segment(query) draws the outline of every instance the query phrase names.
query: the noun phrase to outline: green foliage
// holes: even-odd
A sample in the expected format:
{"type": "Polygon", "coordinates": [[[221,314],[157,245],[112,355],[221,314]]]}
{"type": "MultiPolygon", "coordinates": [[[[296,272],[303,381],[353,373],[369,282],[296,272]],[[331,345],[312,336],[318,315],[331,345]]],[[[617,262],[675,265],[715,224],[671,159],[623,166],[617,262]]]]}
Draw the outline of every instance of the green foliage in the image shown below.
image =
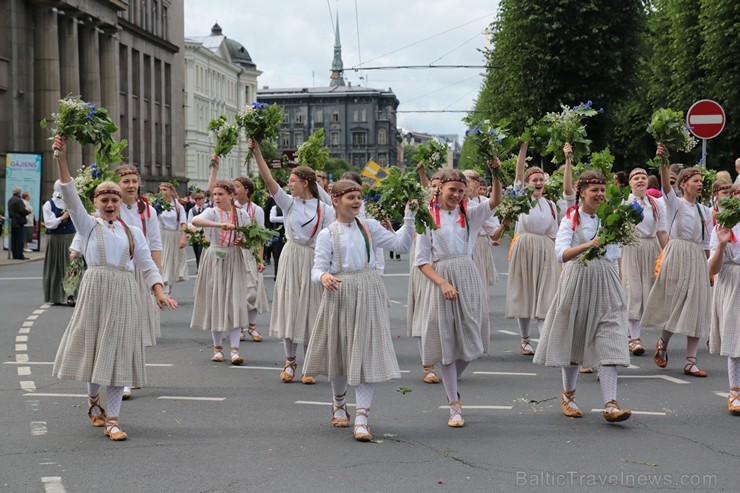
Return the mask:
{"type": "Polygon", "coordinates": [[[192,246],[193,245],[199,245],[205,248],[209,247],[210,243],[204,233],[204,230],[201,228],[196,228],[192,226],[188,226],[185,230],[186,235],[188,239],[188,244],[192,246]]]}
{"type": "Polygon", "coordinates": [[[241,236],[241,245],[242,247],[251,251],[257,263],[262,265],[262,260],[259,255],[259,253],[265,244],[269,241],[273,240],[279,234],[272,230],[262,227],[255,222],[254,222],[244,226],[239,226],[235,229],[241,236]]]}
{"type": "Polygon", "coordinates": [[[609,148],[604,149],[604,150],[592,153],[590,157],[590,168],[601,172],[607,180],[608,184],[614,182],[613,167],[615,159],[609,148]]]}
{"type": "Polygon", "coordinates": [[[404,172],[396,167],[389,168],[389,174],[373,189],[366,188],[365,193],[367,211],[378,220],[399,216],[403,217],[407,202],[415,200],[417,202],[416,209],[415,228],[417,233],[422,234],[428,230],[435,230],[437,227],[427,207],[431,199],[429,191],[422,186],[418,180],[415,172],[404,172]]]}
{"type": "MultiPolygon", "coordinates": [[[[432,173],[439,169],[446,162],[447,154],[447,147],[443,144],[434,140],[430,140],[427,144],[421,144],[416,148],[416,152],[413,156],[413,161],[417,162],[422,162],[427,173],[432,173]]],[[[413,164],[412,169],[417,168],[413,164]]]]}
{"type": "Polygon", "coordinates": [[[308,166],[315,170],[324,170],[329,158],[329,148],[324,145],[325,137],[324,128],[319,128],[311,134],[305,142],[298,147],[296,154],[296,161],[298,165],[308,166]]]}
{"type": "MultiPolygon", "coordinates": [[[[210,135],[216,138],[216,142],[214,154],[219,157],[224,157],[238,144],[239,136],[239,127],[235,124],[229,123],[226,115],[221,115],[216,118],[211,120],[209,124],[210,135]]],[[[211,161],[211,167],[215,163],[211,161]]]]}
{"type": "Polygon", "coordinates": [[[358,169],[351,165],[351,163],[345,159],[339,158],[329,158],[329,159],[325,168],[325,172],[327,173],[327,177],[331,176],[331,181],[337,181],[345,172],[352,171],[358,171],[358,169]]]}
{"type": "Polygon", "coordinates": [[[724,228],[732,230],[740,221],[740,201],[737,196],[733,196],[720,199],[719,204],[722,209],[715,216],[717,223],[724,228]]]}
{"type": "Polygon", "coordinates": [[[559,164],[565,161],[565,156],[562,149],[567,142],[571,145],[573,152],[573,162],[578,162],[581,158],[589,153],[591,141],[587,137],[586,127],[582,120],[595,116],[598,112],[592,108],[592,103],[590,100],[573,108],[566,105],[561,105],[562,110],[558,113],[550,112],[545,115],[541,121],[542,125],[546,127],[549,138],[546,149],[547,154],[553,154],[552,163],[559,164]]]}
{"type": "Polygon", "coordinates": [[[647,132],[655,139],[656,143],[662,144],[666,147],[666,151],[660,160],[654,160],[649,163],[653,168],[657,164],[669,164],[670,150],[689,152],[696,145],[697,140],[692,137],[686,125],[683,112],[665,108],[660,108],[653,113],[650,123],[647,128],[647,132]]]}
{"type": "Polygon", "coordinates": [[[247,136],[261,143],[266,140],[271,140],[276,139],[279,135],[279,129],[284,117],[284,108],[278,104],[265,105],[259,102],[255,102],[250,105],[245,106],[235,117],[237,123],[245,132],[247,136]]]}
{"type": "Polygon", "coordinates": [[[503,222],[512,223],[518,220],[520,214],[528,214],[537,203],[533,198],[534,186],[525,186],[521,188],[510,186],[505,189],[502,194],[502,198],[501,202],[497,208],[495,214],[503,222]]]}

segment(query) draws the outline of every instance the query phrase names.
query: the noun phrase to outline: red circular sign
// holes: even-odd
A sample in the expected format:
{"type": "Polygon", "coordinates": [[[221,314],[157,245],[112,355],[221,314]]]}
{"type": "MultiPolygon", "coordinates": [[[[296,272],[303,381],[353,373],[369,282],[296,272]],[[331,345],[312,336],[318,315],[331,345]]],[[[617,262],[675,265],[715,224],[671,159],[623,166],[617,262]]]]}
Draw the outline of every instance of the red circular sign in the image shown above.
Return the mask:
{"type": "Polygon", "coordinates": [[[711,139],[720,134],[725,125],[725,113],[721,106],[716,102],[712,100],[704,99],[696,102],[691,106],[687,113],[686,121],[690,131],[698,138],[703,139],[711,139]]]}

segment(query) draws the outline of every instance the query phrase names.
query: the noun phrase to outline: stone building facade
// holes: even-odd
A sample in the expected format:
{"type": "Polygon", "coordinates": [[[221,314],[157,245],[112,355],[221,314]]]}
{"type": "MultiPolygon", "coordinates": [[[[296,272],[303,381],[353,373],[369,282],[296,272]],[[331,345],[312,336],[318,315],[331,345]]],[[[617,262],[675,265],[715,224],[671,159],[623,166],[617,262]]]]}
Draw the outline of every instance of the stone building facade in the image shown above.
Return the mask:
{"type": "MultiPolygon", "coordinates": [[[[39,122],[58,110],[58,100],[68,95],[80,95],[83,99],[108,109],[120,130],[118,137],[130,141],[125,155],[128,162],[138,167],[150,189],[158,182],[175,178],[185,182],[182,80],[184,65],[182,50],[184,21],[184,0],[178,0],[5,0],[0,3],[0,137],[0,160],[8,152],[43,152],[43,196],[49,196],[55,176],[47,131],[39,128],[39,122]]],[[[94,161],[93,148],[71,144],[69,148],[70,166],[75,169],[94,161]]]]}
{"type": "MultiPolygon", "coordinates": [[[[217,23],[211,30],[210,35],[198,37],[192,36],[186,37],[184,45],[185,67],[185,122],[186,168],[189,184],[205,189],[210,173],[210,159],[216,142],[209,136],[208,125],[211,119],[223,114],[233,121],[234,115],[244,106],[256,101],[257,87],[257,77],[261,74],[244,46],[237,42],[224,36],[221,28],[217,23]]],[[[221,162],[219,169],[219,177],[230,178],[246,174],[250,171],[244,164],[248,151],[245,139],[241,139],[238,145],[221,162]]]]}

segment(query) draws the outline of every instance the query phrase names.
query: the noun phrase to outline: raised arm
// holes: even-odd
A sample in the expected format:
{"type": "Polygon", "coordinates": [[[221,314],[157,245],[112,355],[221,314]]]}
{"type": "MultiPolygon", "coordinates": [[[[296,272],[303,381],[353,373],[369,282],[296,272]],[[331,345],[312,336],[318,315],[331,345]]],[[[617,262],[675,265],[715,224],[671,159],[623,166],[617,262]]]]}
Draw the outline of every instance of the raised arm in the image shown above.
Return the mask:
{"type": "Polygon", "coordinates": [[[419,161],[416,168],[419,175],[421,184],[424,188],[428,188],[430,187],[430,183],[426,174],[426,172],[422,161],[419,161]]]}
{"type": "MultiPolygon", "coordinates": [[[[661,165],[660,170],[661,182],[661,186],[663,193],[667,195],[672,188],[670,184],[670,167],[666,165],[661,165]]],[[[665,152],[665,147],[663,144],[659,144],[656,152],[656,156],[662,156],[665,152]]]]}
{"type": "Polygon", "coordinates": [[[275,196],[279,187],[278,183],[273,177],[271,172],[261,152],[259,144],[256,140],[250,138],[248,141],[248,146],[250,150],[252,150],[256,160],[259,172],[265,183],[271,195],[275,196]]]}
{"type": "Polygon", "coordinates": [[[525,172],[526,164],[526,157],[528,149],[528,142],[522,142],[520,146],[519,152],[517,157],[515,177],[515,183],[519,183],[523,185],[524,181],[525,172]]]}
{"type": "Polygon", "coordinates": [[[565,157],[565,165],[563,181],[563,192],[565,197],[570,197],[574,195],[572,165],[571,161],[573,153],[571,145],[567,143],[563,146],[563,150],[565,157]]]}
{"type": "Polygon", "coordinates": [[[220,162],[219,157],[215,154],[213,154],[211,160],[212,165],[210,174],[207,186],[207,190],[211,193],[215,184],[218,179],[218,173],[220,162]]]}
{"type": "Polygon", "coordinates": [[[72,178],[70,174],[66,157],[66,143],[63,137],[56,136],[51,149],[60,151],[60,155],[57,160],[57,166],[60,178],[60,183],[65,184],[71,182],[72,178]]]}
{"type": "MultiPolygon", "coordinates": [[[[489,199],[489,208],[492,210],[496,208],[500,203],[501,201],[502,190],[501,183],[497,176],[493,172],[492,174],[493,178],[492,183],[492,191],[491,195],[489,199]]],[[[487,164],[492,171],[500,166],[500,162],[497,156],[493,158],[494,159],[489,160],[487,164]]]]}

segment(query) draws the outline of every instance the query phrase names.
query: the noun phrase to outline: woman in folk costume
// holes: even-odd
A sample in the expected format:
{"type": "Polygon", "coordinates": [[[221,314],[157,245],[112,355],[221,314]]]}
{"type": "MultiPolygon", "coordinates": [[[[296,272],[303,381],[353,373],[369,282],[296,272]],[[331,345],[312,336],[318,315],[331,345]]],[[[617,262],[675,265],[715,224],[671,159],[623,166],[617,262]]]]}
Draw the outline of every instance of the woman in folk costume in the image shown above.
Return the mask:
{"type": "Polygon", "coordinates": [[[87,269],[81,281],[75,310],[62,338],[55,360],[52,374],[58,378],[82,381],[88,384],[88,415],[94,427],[104,427],[105,434],[113,441],[125,440],[127,436],[118,423],[124,386],[142,386],[145,382],[144,340],[143,333],[142,294],[134,275],[135,266],[140,267],[148,286],[155,294],[158,306],[173,309],[178,304],[164,293],[158,268],[152,259],[144,234],[139,228],[126,225],[119,216],[122,195],[120,187],[112,182],[102,182],[96,189],[94,202],[100,217],[94,218],[87,213],[75,189],[66,159],[66,145],[63,138],[55,137],[53,147],[61,152],[58,163],[62,194],[73,222],[81,238],[81,250],[87,263],[87,269]],[[99,395],[100,385],[107,386],[107,411],[102,408],[99,395]]]}
{"type": "MultiPolygon", "coordinates": [[[[532,166],[525,171],[528,142],[523,142],[520,147],[516,168],[515,183],[533,187],[532,197],[537,203],[528,214],[520,214],[515,227],[515,236],[512,241],[507,287],[506,316],[517,319],[521,339],[519,350],[522,355],[529,356],[535,355],[530,340],[530,320],[536,318],[539,332],[557,290],[560,268],[555,256],[554,241],[558,232],[557,205],[543,196],[545,180],[544,172],[541,168],[532,166]]],[[[563,194],[569,196],[573,194],[572,181],[572,173],[570,167],[570,145],[566,144],[564,150],[566,157],[563,185],[563,194]]]]}
{"type": "Polygon", "coordinates": [[[590,247],[598,247],[600,221],[595,212],[605,198],[606,180],[599,171],[585,171],[576,183],[576,205],[570,208],[559,227],[555,245],[555,256],[558,261],[566,264],[561,275],[556,295],[549,309],[542,329],[541,340],[535,352],[534,363],[542,365],[562,368],[563,392],[560,399],[562,411],[566,416],[578,418],[583,415],[574,401],[579,365],[590,368],[600,366],[599,376],[605,409],[601,414],[609,422],[624,421],[630,417],[631,411],[620,408],[616,400],[617,382],[617,366],[629,366],[629,352],[624,342],[627,335],[627,307],[623,289],[619,278],[618,261],[620,250],[619,245],[607,245],[605,254],[583,265],[575,260],[590,247]]]}
{"type": "Polygon", "coordinates": [[[225,331],[228,334],[231,352],[229,361],[235,365],[243,365],[244,359],[239,355],[241,331],[240,327],[247,325],[249,306],[243,299],[243,290],[250,280],[241,245],[242,237],[235,229],[248,224],[251,220],[245,211],[234,205],[234,187],[231,181],[221,180],[214,183],[211,194],[214,205],[192,219],[193,226],[203,228],[210,245],[203,254],[201,265],[196,278],[194,292],[194,304],[190,327],[211,331],[214,348],[214,353],[210,361],[221,362],[225,360],[222,343],[225,331]]]}
{"type": "Polygon", "coordinates": [[[69,263],[69,248],[75,235],[75,229],[61,193],[61,182],[57,179],[54,183],[52,198],[43,204],[42,209],[44,223],[47,229],[48,239],[44,261],[43,276],[44,302],[58,304],[75,301],[72,295],[68,297],[64,290],[63,283],[66,268],[69,263]]]}
{"type": "MultiPolygon", "coordinates": [[[[409,251],[409,264],[410,270],[407,294],[407,336],[417,338],[420,357],[423,360],[422,341],[422,336],[424,328],[424,320],[427,310],[424,306],[425,294],[429,281],[414,264],[416,247],[416,234],[409,251]]],[[[431,180],[428,180],[422,161],[417,166],[422,186],[431,190],[431,199],[428,206],[433,215],[435,208],[440,208],[439,199],[440,177],[441,171],[437,171],[432,175],[431,180]]],[[[436,373],[434,365],[422,365],[424,383],[434,384],[439,383],[439,378],[436,373]]]]}
{"type": "MultiPolygon", "coordinates": [[[[713,230],[710,243],[709,273],[716,276],[714,285],[711,315],[710,354],[719,354],[728,358],[728,373],[729,381],[728,410],[731,414],[740,416],[740,256],[740,223],[729,230],[717,225],[713,230]]],[[[740,195],[740,185],[734,184],[734,193],[740,195]]]]}
{"type": "Polygon", "coordinates": [[[162,264],[162,274],[165,285],[165,291],[170,294],[173,284],[188,280],[187,256],[185,248],[187,244],[187,237],[185,231],[187,224],[187,215],[184,208],[180,203],[174,186],[167,181],[159,184],[159,192],[164,200],[171,204],[171,208],[168,212],[158,207],[161,236],[163,245],[162,264]]]}
{"type": "MultiPolygon", "coordinates": [[[[465,424],[462,415],[462,401],[458,392],[458,379],[470,363],[488,352],[489,332],[488,301],[479,272],[472,259],[473,249],[478,233],[501,200],[501,183],[496,177],[493,182],[493,191],[489,200],[469,209],[463,201],[467,187],[467,182],[463,173],[455,169],[445,169],[440,176],[441,186],[440,208],[432,211],[439,229],[417,236],[415,264],[430,281],[426,290],[424,303],[425,311],[422,339],[422,364],[427,365],[439,364],[450,412],[448,427],[461,427],[465,424]]],[[[488,166],[496,167],[500,164],[495,158],[488,166]]]]}
{"type": "Polygon", "coordinates": [[[359,220],[363,198],[362,187],[352,181],[340,180],[333,185],[332,194],[337,219],[319,233],[316,243],[314,264],[311,273],[312,282],[324,286],[321,302],[311,336],[303,372],[307,376],[326,375],[329,379],[333,390],[332,425],[339,427],[348,427],[349,415],[346,405],[346,391],[348,385],[356,388],[356,407],[354,438],[359,441],[370,441],[372,436],[368,421],[374,389],[372,384],[400,378],[390,330],[389,303],[384,284],[376,267],[376,246],[402,253],[407,253],[413,238],[415,213],[407,210],[403,226],[396,232],[391,232],[374,219],[359,220]]]}
{"type": "MultiPolygon", "coordinates": [[[[288,183],[291,194],[286,194],[274,179],[262,155],[258,142],[250,139],[249,148],[253,151],[260,174],[266,186],[283,213],[287,243],[281,253],[281,265],[275,283],[270,328],[270,336],[283,339],[286,361],[280,376],[282,382],[289,383],[294,380],[296,369],[296,349],[301,343],[307,351],[312,329],[321,299],[321,287],[311,283],[311,270],[313,262],[315,241],[320,231],[335,220],[334,210],[321,201],[314,171],[306,166],[292,168],[288,183]]],[[[305,384],[315,384],[315,378],[303,374],[301,381],[305,384]]]]}
{"type": "Polygon", "coordinates": [[[625,246],[622,250],[622,280],[628,307],[629,330],[628,347],[631,353],[636,356],[642,355],[645,351],[641,341],[641,329],[640,322],[652,287],[655,280],[655,264],[663,247],[667,244],[668,240],[665,205],[647,194],[648,178],[646,171],[641,168],[634,168],[629,175],[629,185],[632,191],[626,202],[639,204],[643,210],[643,221],[636,225],[639,237],[639,243],[631,246],[625,246]]]}
{"type": "Polygon", "coordinates": [[[726,180],[716,180],[712,186],[711,206],[712,210],[712,222],[713,226],[717,225],[715,217],[717,213],[722,209],[718,202],[722,199],[733,195],[733,182],[726,180]]]}
{"type": "MultiPolygon", "coordinates": [[[[491,248],[491,241],[490,236],[493,235],[500,224],[498,220],[495,216],[491,216],[486,221],[476,237],[473,252],[473,260],[479,272],[487,293],[487,287],[497,284],[499,280],[498,274],[493,259],[491,248]]],[[[467,185],[466,196],[468,203],[468,208],[474,207],[488,201],[488,197],[479,194],[480,184],[485,182],[476,170],[464,170],[464,174],[467,180],[467,185]]]]}
{"type": "MultiPolygon", "coordinates": [[[[153,260],[162,273],[162,255],[163,246],[160,231],[160,224],[155,210],[140,193],[140,176],[135,166],[123,165],[115,169],[119,179],[118,183],[122,191],[122,204],[119,211],[120,217],[126,225],[138,227],[144,234],[153,260]]],[[[146,324],[142,327],[145,346],[152,346],[156,344],[156,339],[161,336],[160,317],[156,302],[147,285],[142,269],[135,267],[135,276],[141,290],[146,324]]],[[[124,390],[123,399],[128,399],[131,395],[131,388],[127,386],[124,390]]]]}
{"type": "MultiPolygon", "coordinates": [[[[702,179],[699,168],[685,168],[678,175],[678,185],[682,191],[682,198],[678,198],[669,184],[670,174],[668,166],[662,166],[660,172],[666,207],[666,218],[668,225],[670,240],[663,252],[659,273],[649,295],[641,321],[643,327],[658,329],[662,331],[655,348],[654,361],[660,368],[666,368],[668,361],[667,346],[673,334],[687,335],[686,361],[683,374],[699,377],[706,377],[708,373],[698,368],[696,359],[700,337],[708,337],[711,315],[711,296],[707,262],[711,232],[711,210],[699,203],[702,190],[702,179]]],[[[663,154],[664,148],[661,144],[658,148],[658,156],[663,154]]]]}

